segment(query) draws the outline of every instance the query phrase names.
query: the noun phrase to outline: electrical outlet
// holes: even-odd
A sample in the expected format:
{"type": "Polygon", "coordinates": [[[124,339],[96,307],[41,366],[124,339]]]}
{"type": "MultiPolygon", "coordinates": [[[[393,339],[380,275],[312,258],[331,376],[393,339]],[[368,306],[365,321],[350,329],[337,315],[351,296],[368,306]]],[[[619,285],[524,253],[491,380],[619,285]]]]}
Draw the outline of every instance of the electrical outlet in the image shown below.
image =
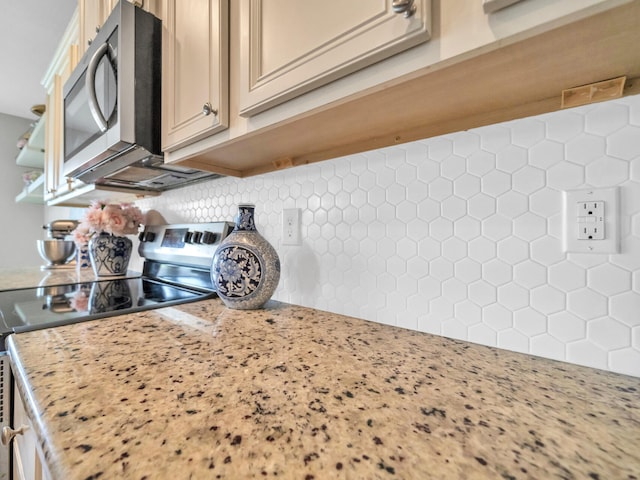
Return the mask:
{"type": "Polygon", "coordinates": [[[565,252],[586,253],[619,253],[619,191],[618,187],[575,190],[564,192],[563,246],[565,252]]]}
{"type": "Polygon", "coordinates": [[[592,201],[588,202],[577,202],[577,216],[578,240],[604,240],[605,236],[605,214],[603,201],[592,201]]]}
{"type": "Polygon", "coordinates": [[[282,242],[283,245],[301,245],[300,208],[291,208],[289,209],[283,209],[282,223],[283,227],[282,242]]]}

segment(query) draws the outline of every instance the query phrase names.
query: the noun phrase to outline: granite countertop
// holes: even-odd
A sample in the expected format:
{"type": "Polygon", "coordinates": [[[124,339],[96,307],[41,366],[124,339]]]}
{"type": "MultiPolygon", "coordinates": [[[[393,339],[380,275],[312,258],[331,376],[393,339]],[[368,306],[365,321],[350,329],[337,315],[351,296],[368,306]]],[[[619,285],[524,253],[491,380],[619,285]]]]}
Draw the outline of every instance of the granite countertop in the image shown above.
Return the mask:
{"type": "MultiPolygon", "coordinates": [[[[92,281],[98,279],[91,268],[77,269],[74,267],[69,267],[49,269],[42,269],[39,267],[0,267],[0,291],[36,287],[61,285],[86,282],[92,281]]],[[[140,273],[131,271],[122,277],[135,277],[140,276],[140,273]]]]}
{"type": "Polygon", "coordinates": [[[640,379],[439,337],[276,302],[259,311],[231,311],[215,299],[10,336],[9,350],[21,395],[26,398],[37,435],[54,479],[274,478],[307,480],[332,478],[381,479],[455,479],[459,478],[550,479],[638,479],[640,472],[640,379]]]}

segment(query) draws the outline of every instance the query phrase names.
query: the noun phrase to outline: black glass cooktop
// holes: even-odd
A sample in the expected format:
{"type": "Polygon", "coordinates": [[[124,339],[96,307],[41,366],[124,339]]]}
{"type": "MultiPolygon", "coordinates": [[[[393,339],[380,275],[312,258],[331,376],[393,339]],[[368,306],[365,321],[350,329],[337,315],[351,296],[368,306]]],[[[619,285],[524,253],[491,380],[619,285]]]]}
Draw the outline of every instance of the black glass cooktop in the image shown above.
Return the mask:
{"type": "Polygon", "coordinates": [[[11,333],[55,326],[167,306],[213,297],[214,293],[185,288],[143,277],[93,281],[92,282],[4,291],[0,291],[0,334],[4,337],[11,333]]]}

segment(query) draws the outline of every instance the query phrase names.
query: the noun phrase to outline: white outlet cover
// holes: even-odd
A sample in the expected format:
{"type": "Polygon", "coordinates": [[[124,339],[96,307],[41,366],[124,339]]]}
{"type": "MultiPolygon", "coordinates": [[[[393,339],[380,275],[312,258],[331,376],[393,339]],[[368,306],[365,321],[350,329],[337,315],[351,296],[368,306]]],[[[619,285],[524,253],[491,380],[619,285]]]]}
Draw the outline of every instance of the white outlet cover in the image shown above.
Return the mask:
{"type": "Polygon", "coordinates": [[[619,253],[619,187],[612,187],[608,188],[595,188],[565,191],[563,197],[563,251],[573,253],[604,253],[608,254],[619,253]],[[604,239],[580,239],[578,234],[579,222],[577,205],[581,202],[604,202],[604,239]]]}

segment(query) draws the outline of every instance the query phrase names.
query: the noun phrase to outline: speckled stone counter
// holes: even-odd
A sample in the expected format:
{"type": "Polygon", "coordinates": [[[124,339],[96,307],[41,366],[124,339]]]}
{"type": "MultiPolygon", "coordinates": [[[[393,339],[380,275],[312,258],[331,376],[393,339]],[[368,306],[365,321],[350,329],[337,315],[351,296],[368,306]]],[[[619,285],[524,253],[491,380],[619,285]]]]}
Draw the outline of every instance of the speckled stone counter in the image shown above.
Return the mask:
{"type": "MultiPolygon", "coordinates": [[[[9,290],[45,286],[51,286],[86,282],[95,280],[97,278],[92,269],[61,268],[45,270],[38,267],[20,267],[12,268],[4,267],[0,269],[0,290],[9,290]]],[[[128,272],[124,277],[134,277],[141,276],[139,272],[128,272]]]]}
{"type": "Polygon", "coordinates": [[[54,479],[233,479],[258,478],[299,479],[551,479],[638,479],[640,468],[640,379],[447,339],[271,301],[265,310],[249,312],[228,310],[216,299],[11,336],[9,348],[21,395],[26,398],[35,429],[54,479]]]}

